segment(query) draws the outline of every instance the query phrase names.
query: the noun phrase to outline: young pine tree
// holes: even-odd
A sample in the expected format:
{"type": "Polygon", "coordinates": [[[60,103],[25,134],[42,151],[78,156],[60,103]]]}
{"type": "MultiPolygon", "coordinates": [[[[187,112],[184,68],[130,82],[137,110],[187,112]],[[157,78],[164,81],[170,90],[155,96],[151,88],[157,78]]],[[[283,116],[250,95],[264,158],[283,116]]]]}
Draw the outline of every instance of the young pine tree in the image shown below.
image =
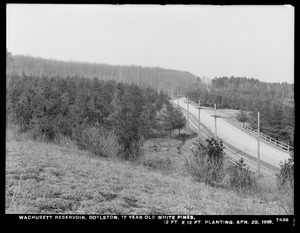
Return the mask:
{"type": "Polygon", "coordinates": [[[171,104],[167,104],[162,113],[161,118],[163,128],[167,131],[169,131],[170,138],[171,136],[171,131],[175,129],[182,129],[186,124],[186,120],[184,116],[180,110],[176,108],[172,105],[171,104]]]}

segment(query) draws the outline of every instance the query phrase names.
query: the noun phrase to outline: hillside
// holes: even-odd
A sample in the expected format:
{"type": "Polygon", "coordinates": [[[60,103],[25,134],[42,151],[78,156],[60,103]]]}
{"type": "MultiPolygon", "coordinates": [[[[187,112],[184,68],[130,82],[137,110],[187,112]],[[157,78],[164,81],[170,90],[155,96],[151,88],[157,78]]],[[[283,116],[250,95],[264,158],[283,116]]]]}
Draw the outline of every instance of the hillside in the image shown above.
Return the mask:
{"type": "Polygon", "coordinates": [[[101,80],[114,80],[118,82],[122,82],[131,84],[135,84],[141,87],[151,87],[158,91],[162,90],[170,92],[172,90],[178,92],[180,91],[184,93],[191,89],[199,79],[194,75],[186,71],[180,71],[169,69],[165,69],[157,67],[126,66],[91,63],[88,63],[69,61],[68,62],[51,59],[19,55],[12,56],[12,61],[7,68],[7,74],[16,74],[20,75],[24,74],[28,76],[42,77],[46,76],[50,77],[61,76],[59,77],[76,76],[83,77],[92,79],[97,78],[101,80]]]}
{"type": "MultiPolygon", "coordinates": [[[[171,105],[167,94],[157,90],[165,88],[170,91],[172,86],[182,84],[168,81],[177,79],[171,76],[157,82],[159,88],[144,88],[142,83],[134,85],[127,80],[100,80],[84,73],[85,77],[68,76],[68,62],[60,67],[61,62],[48,60],[50,65],[55,63],[56,70],[65,71],[59,75],[54,73],[44,76],[43,59],[36,59],[30,69],[28,65],[20,66],[21,75],[7,74],[6,99],[7,120],[6,151],[6,213],[118,214],[205,214],[225,215],[259,214],[263,215],[276,214],[293,214],[293,185],[277,186],[275,177],[251,177],[246,168],[242,173],[239,167],[230,167],[235,171],[241,173],[231,173],[229,164],[224,160],[218,182],[208,183],[210,173],[212,182],[217,175],[213,165],[207,170],[206,163],[198,163],[197,153],[203,153],[204,157],[210,155],[209,145],[201,147],[196,154],[191,152],[193,139],[189,140],[185,137],[175,140],[178,131],[185,136],[182,114],[171,105]],[[38,66],[40,73],[34,74],[38,66]]],[[[139,81],[148,76],[140,74],[136,69],[133,81],[139,81]]],[[[121,76],[114,76],[116,69],[111,69],[104,78],[111,79],[121,76]]],[[[90,65],[82,64],[73,67],[84,71],[86,65],[88,71],[93,71],[90,65]]],[[[18,73],[17,60],[7,63],[15,68],[10,70],[18,73]]],[[[218,155],[223,156],[221,148],[215,140],[218,151],[218,155]]],[[[206,88],[199,78],[195,79],[202,88],[206,88]]],[[[146,85],[154,85],[153,79],[149,78],[146,85]]],[[[181,76],[181,82],[189,83],[181,76]]]]}
{"type": "Polygon", "coordinates": [[[147,147],[147,155],[145,163],[118,161],[95,157],[85,151],[79,150],[71,143],[63,145],[49,144],[39,141],[33,141],[21,135],[17,135],[8,130],[6,149],[6,213],[51,214],[57,213],[64,214],[168,214],[218,215],[259,215],[284,214],[284,210],[273,192],[258,196],[247,196],[239,194],[229,189],[212,187],[194,181],[186,172],[184,165],[185,157],[189,152],[189,148],[193,139],[189,140],[183,145],[181,141],[173,139],[152,139],[146,143],[147,147]],[[159,144],[161,149],[153,151],[153,147],[159,144]]]}

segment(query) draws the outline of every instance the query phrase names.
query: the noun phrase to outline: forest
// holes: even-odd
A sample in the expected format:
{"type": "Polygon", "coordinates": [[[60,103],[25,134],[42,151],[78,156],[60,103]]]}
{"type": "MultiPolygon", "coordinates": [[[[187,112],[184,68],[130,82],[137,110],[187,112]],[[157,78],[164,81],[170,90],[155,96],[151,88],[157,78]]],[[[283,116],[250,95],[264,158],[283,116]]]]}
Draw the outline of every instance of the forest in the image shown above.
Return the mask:
{"type": "Polygon", "coordinates": [[[207,88],[201,84],[188,92],[187,95],[190,99],[196,102],[200,99],[201,105],[213,107],[215,102],[218,108],[238,109],[247,117],[246,120],[253,128],[257,128],[257,112],[260,112],[261,130],[264,133],[276,139],[287,143],[293,146],[294,136],[295,119],[294,98],[294,85],[285,83],[271,83],[261,82],[257,79],[241,77],[226,77],[214,78],[209,88],[207,88]]]}
{"type": "MultiPolygon", "coordinates": [[[[61,61],[50,59],[46,59],[20,55],[13,55],[7,51],[7,76],[32,77],[37,77],[41,79],[52,80],[58,80],[62,77],[68,84],[64,92],[68,92],[68,98],[78,90],[72,90],[68,91],[69,86],[80,84],[70,84],[77,80],[83,80],[79,77],[87,78],[83,83],[89,83],[87,88],[95,89],[94,85],[109,85],[103,89],[103,106],[109,105],[116,96],[121,96],[127,92],[122,89],[133,88],[129,85],[136,85],[135,89],[137,89],[145,94],[145,90],[152,95],[154,101],[158,94],[152,94],[155,92],[165,94],[164,99],[167,96],[175,96],[179,94],[187,96],[192,100],[196,102],[200,99],[202,105],[213,107],[215,102],[218,108],[223,108],[236,109],[240,110],[243,120],[248,122],[252,128],[257,128],[257,113],[259,110],[261,117],[261,126],[260,131],[276,139],[292,145],[294,144],[295,113],[294,102],[294,85],[286,83],[272,83],[262,82],[257,79],[242,77],[215,77],[209,84],[207,81],[188,72],[179,71],[154,67],[124,66],[61,61]],[[117,86],[122,88],[117,88],[118,92],[114,91],[117,86]]],[[[109,114],[107,107],[103,107],[101,121],[103,121],[109,114]]],[[[86,105],[83,104],[79,111],[85,112],[86,105]]],[[[92,100],[85,101],[90,104],[92,100]]],[[[141,106],[146,106],[143,102],[141,106]]],[[[90,89],[87,93],[91,93],[90,89]]]]}
{"type": "Polygon", "coordinates": [[[125,66],[90,63],[68,61],[60,61],[52,59],[47,59],[35,57],[19,55],[14,55],[10,54],[9,58],[14,61],[7,64],[7,74],[12,74],[22,76],[22,75],[40,77],[44,76],[47,77],[53,77],[57,76],[62,77],[72,77],[77,76],[91,79],[96,78],[103,80],[114,80],[118,82],[133,84],[143,87],[151,87],[158,91],[162,90],[168,92],[172,89],[184,93],[191,89],[199,79],[199,78],[189,72],[180,71],[155,67],[125,66]]]}
{"type": "Polygon", "coordinates": [[[136,85],[132,84],[117,83],[116,81],[108,81],[100,80],[96,78],[92,79],[73,77],[40,77],[12,75],[7,77],[6,108],[7,117],[8,121],[19,126],[21,132],[30,132],[33,138],[42,138],[52,141],[61,135],[70,138],[83,148],[87,146],[86,141],[95,140],[95,134],[106,134],[112,136],[120,147],[120,151],[125,158],[133,154],[134,147],[140,140],[149,138],[153,130],[158,129],[169,131],[176,129],[184,128],[185,123],[185,119],[180,111],[175,109],[170,103],[168,95],[162,91],[158,92],[151,88],[141,88],[136,85]]]}

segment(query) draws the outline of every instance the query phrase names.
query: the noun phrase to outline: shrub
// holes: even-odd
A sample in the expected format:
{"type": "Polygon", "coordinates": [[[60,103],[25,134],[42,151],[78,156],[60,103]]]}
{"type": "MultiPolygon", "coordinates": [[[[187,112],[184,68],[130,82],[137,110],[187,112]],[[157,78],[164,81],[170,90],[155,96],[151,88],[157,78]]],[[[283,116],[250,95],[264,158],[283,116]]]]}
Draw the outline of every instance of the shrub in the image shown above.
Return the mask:
{"type": "Polygon", "coordinates": [[[55,120],[51,120],[46,117],[41,117],[43,118],[33,118],[30,122],[30,130],[29,130],[31,135],[34,139],[53,140],[55,139],[59,132],[59,128],[58,128],[56,123],[55,120]]]}
{"type": "Polygon", "coordinates": [[[197,139],[192,149],[192,154],[188,158],[186,162],[187,169],[190,174],[196,181],[200,182],[204,182],[207,184],[214,185],[217,181],[217,183],[221,181],[225,175],[223,165],[224,161],[224,157],[223,146],[222,141],[218,141],[213,138],[209,139],[206,139],[206,144],[197,139]]]}
{"type": "Polygon", "coordinates": [[[283,215],[281,214],[293,215],[294,213],[294,183],[292,182],[286,182],[286,183],[281,185],[278,189],[276,193],[277,205],[277,210],[278,214],[283,215]]]}
{"type": "Polygon", "coordinates": [[[126,158],[128,160],[135,161],[144,156],[145,154],[145,150],[143,146],[144,146],[145,140],[142,136],[138,141],[133,141],[130,145],[130,147],[128,153],[125,154],[127,155],[126,158]]]}
{"type": "Polygon", "coordinates": [[[278,175],[277,173],[277,198],[279,201],[277,210],[279,214],[286,214],[293,215],[294,213],[294,153],[292,152],[290,153],[290,157],[286,162],[286,160],[280,164],[280,171],[278,175]]]}
{"type": "Polygon", "coordinates": [[[245,165],[244,161],[242,157],[238,162],[238,163],[229,167],[230,183],[231,187],[232,187],[241,191],[245,191],[248,190],[248,191],[256,187],[256,181],[255,177],[251,172],[248,167],[246,169],[246,163],[245,165]]]}
{"type": "Polygon", "coordinates": [[[278,184],[279,188],[284,187],[285,187],[287,183],[288,183],[293,186],[294,186],[294,153],[292,152],[290,153],[290,157],[287,161],[281,162],[280,167],[280,171],[277,175],[278,184]]]}
{"type": "Polygon", "coordinates": [[[114,132],[115,131],[104,129],[106,128],[99,126],[101,127],[88,127],[84,129],[79,133],[77,131],[77,136],[76,141],[79,148],[90,151],[94,155],[112,158],[118,157],[119,156],[122,149],[118,142],[117,137],[114,132]]]}

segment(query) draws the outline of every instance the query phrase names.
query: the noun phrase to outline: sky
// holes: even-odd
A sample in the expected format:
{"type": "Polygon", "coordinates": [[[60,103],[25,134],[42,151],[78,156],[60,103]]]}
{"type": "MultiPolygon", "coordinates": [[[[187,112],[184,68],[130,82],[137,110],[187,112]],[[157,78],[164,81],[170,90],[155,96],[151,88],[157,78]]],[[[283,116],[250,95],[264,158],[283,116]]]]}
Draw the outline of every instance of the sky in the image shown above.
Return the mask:
{"type": "Polygon", "coordinates": [[[227,76],[254,78],[266,82],[281,82],[294,83],[294,7],[286,5],[246,6],[180,5],[110,5],[17,4],[7,4],[6,19],[7,24],[6,31],[7,49],[14,55],[24,55],[68,61],[103,63],[113,65],[134,65],[152,67],[159,67],[190,72],[196,76],[211,78],[227,76]]]}

